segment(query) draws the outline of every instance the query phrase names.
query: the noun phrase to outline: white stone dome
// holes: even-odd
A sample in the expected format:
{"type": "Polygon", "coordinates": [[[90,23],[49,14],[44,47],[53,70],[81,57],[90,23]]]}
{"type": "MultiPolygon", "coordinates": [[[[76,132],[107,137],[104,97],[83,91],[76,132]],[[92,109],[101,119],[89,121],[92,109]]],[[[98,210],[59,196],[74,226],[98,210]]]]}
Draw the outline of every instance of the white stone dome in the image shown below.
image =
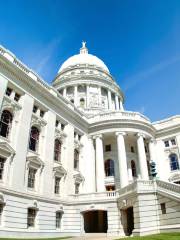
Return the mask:
{"type": "Polygon", "coordinates": [[[80,53],[69,58],[62,64],[58,72],[59,73],[68,68],[73,66],[78,65],[84,64],[93,65],[102,69],[103,70],[107,71],[109,74],[109,70],[102,60],[101,60],[97,57],[93,55],[88,53],[88,50],[85,45],[85,42],[82,43],[82,48],[80,49],[80,53]]]}

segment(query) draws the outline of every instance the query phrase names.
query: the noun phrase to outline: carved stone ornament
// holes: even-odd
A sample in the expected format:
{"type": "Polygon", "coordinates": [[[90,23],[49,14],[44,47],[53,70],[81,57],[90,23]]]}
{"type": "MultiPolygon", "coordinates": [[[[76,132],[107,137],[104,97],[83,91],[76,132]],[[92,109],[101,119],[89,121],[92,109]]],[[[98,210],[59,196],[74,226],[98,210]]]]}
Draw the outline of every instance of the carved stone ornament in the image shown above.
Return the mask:
{"type": "Polygon", "coordinates": [[[53,168],[54,176],[63,177],[67,175],[67,172],[61,164],[60,165],[53,168]]]}
{"type": "Polygon", "coordinates": [[[44,167],[44,163],[39,157],[39,156],[32,153],[28,153],[27,160],[26,159],[27,163],[27,168],[32,167],[37,168],[35,169],[39,169],[40,168],[41,170],[41,172],[44,167]]]}
{"type": "Polygon", "coordinates": [[[63,131],[57,128],[55,130],[55,139],[59,139],[62,143],[66,140],[65,139],[67,136],[63,131]]]}
{"type": "Polygon", "coordinates": [[[180,181],[180,171],[177,173],[175,173],[172,175],[171,176],[169,179],[170,182],[180,181]]]}
{"type": "Polygon", "coordinates": [[[124,200],[119,200],[118,203],[120,209],[125,209],[134,205],[135,204],[135,200],[133,199],[122,199],[124,200]]]}
{"type": "Polygon", "coordinates": [[[5,205],[6,203],[5,198],[4,200],[4,195],[1,191],[0,193],[0,204],[5,205]]]}
{"type": "Polygon", "coordinates": [[[7,96],[4,96],[4,99],[2,107],[2,112],[4,109],[8,109],[10,110],[14,113],[18,111],[22,108],[19,103],[18,103],[12,99],[7,96]]]}
{"type": "Polygon", "coordinates": [[[73,177],[75,181],[75,183],[81,183],[85,180],[82,174],[80,172],[76,174],[73,176],[73,177]]]}
{"type": "Polygon", "coordinates": [[[14,157],[16,152],[15,151],[5,139],[1,140],[0,138],[0,151],[2,155],[3,156],[7,158],[11,156],[11,161],[12,161],[14,157]]]}
{"type": "Polygon", "coordinates": [[[74,142],[74,149],[81,150],[83,146],[82,142],[81,144],[79,140],[75,139],[74,142]]]}
{"type": "Polygon", "coordinates": [[[32,208],[36,210],[39,210],[39,202],[37,200],[33,200],[32,203],[28,204],[28,208],[32,208]]]}
{"type": "Polygon", "coordinates": [[[35,125],[40,127],[40,129],[44,127],[47,123],[45,120],[33,113],[32,116],[31,126],[35,125]]]}

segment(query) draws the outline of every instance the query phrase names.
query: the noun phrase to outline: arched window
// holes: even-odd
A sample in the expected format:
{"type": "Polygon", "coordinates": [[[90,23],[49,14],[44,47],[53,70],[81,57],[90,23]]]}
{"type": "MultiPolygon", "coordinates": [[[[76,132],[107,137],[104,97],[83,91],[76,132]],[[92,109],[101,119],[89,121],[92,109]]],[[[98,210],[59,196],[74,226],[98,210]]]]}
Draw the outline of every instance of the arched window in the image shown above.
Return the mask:
{"type": "Polygon", "coordinates": [[[173,153],[174,154],[170,154],[169,159],[170,157],[170,165],[171,171],[178,170],[179,170],[179,164],[177,155],[173,153]]]}
{"type": "Polygon", "coordinates": [[[31,129],[30,136],[29,145],[29,149],[33,151],[37,151],[38,147],[39,137],[39,131],[37,127],[32,126],[31,129]]]}
{"type": "Polygon", "coordinates": [[[54,160],[56,161],[60,161],[61,159],[61,142],[57,139],[55,140],[54,151],[54,160]]]}
{"type": "Polygon", "coordinates": [[[85,102],[84,98],[81,98],[80,101],[80,107],[84,108],[85,104],[85,102]]]}
{"type": "Polygon", "coordinates": [[[114,161],[110,159],[109,159],[105,161],[105,172],[106,176],[114,176],[115,175],[114,172],[114,161]]]}
{"type": "Polygon", "coordinates": [[[136,166],[134,160],[131,160],[131,164],[132,174],[133,177],[137,177],[136,168],[136,166]]]}
{"type": "Polygon", "coordinates": [[[74,151],[74,169],[78,170],[79,168],[79,152],[76,148],[74,151]]]}
{"type": "Polygon", "coordinates": [[[2,113],[0,123],[0,135],[6,138],[8,137],[11,127],[12,123],[13,116],[12,115],[8,110],[4,110],[2,113]]]}

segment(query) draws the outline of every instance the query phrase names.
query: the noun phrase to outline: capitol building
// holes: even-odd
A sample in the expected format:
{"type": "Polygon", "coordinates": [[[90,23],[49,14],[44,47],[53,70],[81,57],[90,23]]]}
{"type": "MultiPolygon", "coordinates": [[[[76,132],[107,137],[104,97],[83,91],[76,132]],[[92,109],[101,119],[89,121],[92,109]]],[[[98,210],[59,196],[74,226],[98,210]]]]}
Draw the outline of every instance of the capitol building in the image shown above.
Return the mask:
{"type": "Polygon", "coordinates": [[[96,56],[89,54],[85,42],[83,42],[80,53],[69,58],[61,65],[51,85],[47,83],[9,51],[0,45],[0,236],[12,237],[43,237],[76,236],[94,233],[102,233],[112,236],[144,235],[163,232],[180,231],[180,116],[174,116],[157,122],[153,122],[145,116],[138,112],[126,111],[124,107],[124,97],[122,89],[119,87],[105,63],[96,56]],[[154,178],[152,174],[152,163],[155,163],[154,178]]]}

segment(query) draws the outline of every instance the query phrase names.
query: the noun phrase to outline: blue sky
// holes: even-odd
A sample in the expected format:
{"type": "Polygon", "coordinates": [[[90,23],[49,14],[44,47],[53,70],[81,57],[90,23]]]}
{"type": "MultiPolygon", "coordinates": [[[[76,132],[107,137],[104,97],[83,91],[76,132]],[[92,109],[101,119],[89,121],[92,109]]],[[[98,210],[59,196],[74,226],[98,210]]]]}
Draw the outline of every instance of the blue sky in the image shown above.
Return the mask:
{"type": "Polygon", "coordinates": [[[11,51],[28,66],[34,70],[49,83],[53,80],[60,66],[68,57],[79,52],[82,40],[86,40],[89,52],[101,58],[106,64],[125,94],[126,99],[125,106],[127,110],[139,111],[148,117],[153,121],[159,120],[180,113],[180,14],[180,0],[170,0],[62,0],[28,0],[24,1],[16,0],[6,0],[1,3],[0,26],[0,44],[7,48],[11,51]]]}

